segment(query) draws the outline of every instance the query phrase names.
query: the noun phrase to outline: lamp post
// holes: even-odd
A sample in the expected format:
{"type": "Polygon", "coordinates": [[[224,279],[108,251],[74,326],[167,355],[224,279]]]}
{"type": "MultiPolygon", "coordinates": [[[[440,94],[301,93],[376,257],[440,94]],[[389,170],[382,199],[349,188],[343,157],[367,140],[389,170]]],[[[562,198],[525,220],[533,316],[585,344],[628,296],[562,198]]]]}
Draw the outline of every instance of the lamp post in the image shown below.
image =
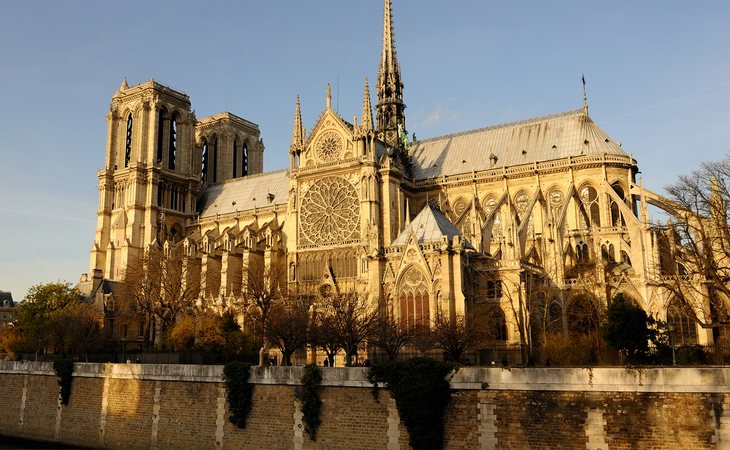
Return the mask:
{"type": "Polygon", "coordinates": [[[674,339],[674,325],[675,324],[671,323],[667,326],[669,332],[670,344],[672,351],[672,365],[675,366],[677,365],[676,358],[674,339]]]}

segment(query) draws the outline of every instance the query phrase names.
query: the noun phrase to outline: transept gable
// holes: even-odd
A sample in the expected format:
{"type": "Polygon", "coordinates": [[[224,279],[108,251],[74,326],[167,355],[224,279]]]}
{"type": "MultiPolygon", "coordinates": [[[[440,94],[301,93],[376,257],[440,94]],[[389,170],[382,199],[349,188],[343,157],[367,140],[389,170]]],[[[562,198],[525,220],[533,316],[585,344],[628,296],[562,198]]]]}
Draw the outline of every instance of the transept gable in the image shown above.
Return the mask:
{"type": "Polygon", "coordinates": [[[354,126],[343,119],[330,108],[326,108],[313,128],[305,143],[305,149],[302,161],[302,167],[338,162],[337,161],[354,158],[356,155],[354,139],[354,126]]]}
{"type": "Polygon", "coordinates": [[[415,234],[411,230],[409,237],[408,242],[402,253],[402,257],[398,266],[396,280],[400,280],[404,272],[411,266],[417,266],[425,273],[428,280],[433,280],[431,268],[425,257],[415,234]]]}

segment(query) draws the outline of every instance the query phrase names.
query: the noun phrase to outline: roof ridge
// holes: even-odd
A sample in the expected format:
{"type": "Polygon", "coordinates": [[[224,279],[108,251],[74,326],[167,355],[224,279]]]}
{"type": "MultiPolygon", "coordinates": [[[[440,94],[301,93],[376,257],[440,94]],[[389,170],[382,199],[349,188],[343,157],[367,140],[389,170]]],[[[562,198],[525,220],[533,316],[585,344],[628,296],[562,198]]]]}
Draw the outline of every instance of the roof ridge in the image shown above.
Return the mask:
{"type": "Polygon", "coordinates": [[[422,139],[417,141],[416,145],[427,142],[471,134],[519,125],[534,122],[575,115],[584,114],[583,108],[540,116],[499,124],[468,130],[422,139]]]}
{"type": "Polygon", "coordinates": [[[288,172],[288,169],[280,169],[278,170],[272,171],[246,175],[241,177],[231,178],[221,182],[213,183],[209,183],[206,187],[221,186],[235,182],[239,182],[244,181],[249,179],[258,178],[268,175],[272,175],[277,174],[284,172],[288,172]]]}

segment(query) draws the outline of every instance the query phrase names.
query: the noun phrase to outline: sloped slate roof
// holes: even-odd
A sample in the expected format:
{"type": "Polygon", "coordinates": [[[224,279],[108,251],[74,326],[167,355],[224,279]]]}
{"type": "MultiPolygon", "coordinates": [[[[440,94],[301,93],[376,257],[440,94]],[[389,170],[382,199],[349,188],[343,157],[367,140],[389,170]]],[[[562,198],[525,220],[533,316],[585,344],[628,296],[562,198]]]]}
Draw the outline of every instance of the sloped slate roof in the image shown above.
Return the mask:
{"type": "Polygon", "coordinates": [[[285,205],[287,201],[289,175],[287,169],[260,174],[247,176],[227,181],[223,183],[208,186],[201,194],[198,205],[201,218],[211,216],[249,210],[256,208],[263,208],[275,205],[285,205]],[[273,201],[269,201],[269,194],[274,194],[273,201]]]}
{"type": "Polygon", "coordinates": [[[453,175],[502,167],[506,167],[590,154],[603,154],[626,155],[618,143],[614,141],[581,109],[563,113],[432,138],[416,142],[413,148],[414,174],[416,179],[424,179],[447,175],[453,175]],[[491,161],[492,155],[496,156],[496,162],[491,161]]]}
{"type": "Polygon", "coordinates": [[[12,307],[14,304],[13,298],[11,293],[6,291],[0,291],[0,306],[2,306],[4,301],[8,301],[8,306],[12,307]]]}
{"type": "Polygon", "coordinates": [[[429,204],[423,209],[399,235],[392,243],[391,246],[399,246],[406,245],[408,242],[411,231],[412,231],[419,244],[435,242],[441,241],[443,236],[447,236],[450,240],[457,236],[461,236],[460,231],[434,206],[429,204]]]}

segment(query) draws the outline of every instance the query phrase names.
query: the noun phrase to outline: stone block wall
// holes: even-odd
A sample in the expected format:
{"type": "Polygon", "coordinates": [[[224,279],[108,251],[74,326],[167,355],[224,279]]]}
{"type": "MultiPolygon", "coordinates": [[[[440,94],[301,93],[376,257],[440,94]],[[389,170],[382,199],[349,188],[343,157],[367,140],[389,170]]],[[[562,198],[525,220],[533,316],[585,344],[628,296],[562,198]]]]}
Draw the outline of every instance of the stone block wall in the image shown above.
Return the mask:
{"type": "MultiPolygon", "coordinates": [[[[57,379],[50,364],[0,362],[0,434],[96,448],[209,449],[239,448],[250,449],[408,449],[408,434],[399,420],[395,401],[381,388],[376,402],[364,368],[323,368],[322,423],[315,443],[305,434],[300,405],[294,394],[303,370],[298,367],[253,368],[250,382],[254,382],[253,407],[245,430],[229,424],[221,366],[76,364],[70,404],[59,406],[57,379]]],[[[446,449],[719,449],[730,448],[730,368],[676,369],[494,369],[462,368],[452,379],[452,400],[445,413],[446,449]]]]}

